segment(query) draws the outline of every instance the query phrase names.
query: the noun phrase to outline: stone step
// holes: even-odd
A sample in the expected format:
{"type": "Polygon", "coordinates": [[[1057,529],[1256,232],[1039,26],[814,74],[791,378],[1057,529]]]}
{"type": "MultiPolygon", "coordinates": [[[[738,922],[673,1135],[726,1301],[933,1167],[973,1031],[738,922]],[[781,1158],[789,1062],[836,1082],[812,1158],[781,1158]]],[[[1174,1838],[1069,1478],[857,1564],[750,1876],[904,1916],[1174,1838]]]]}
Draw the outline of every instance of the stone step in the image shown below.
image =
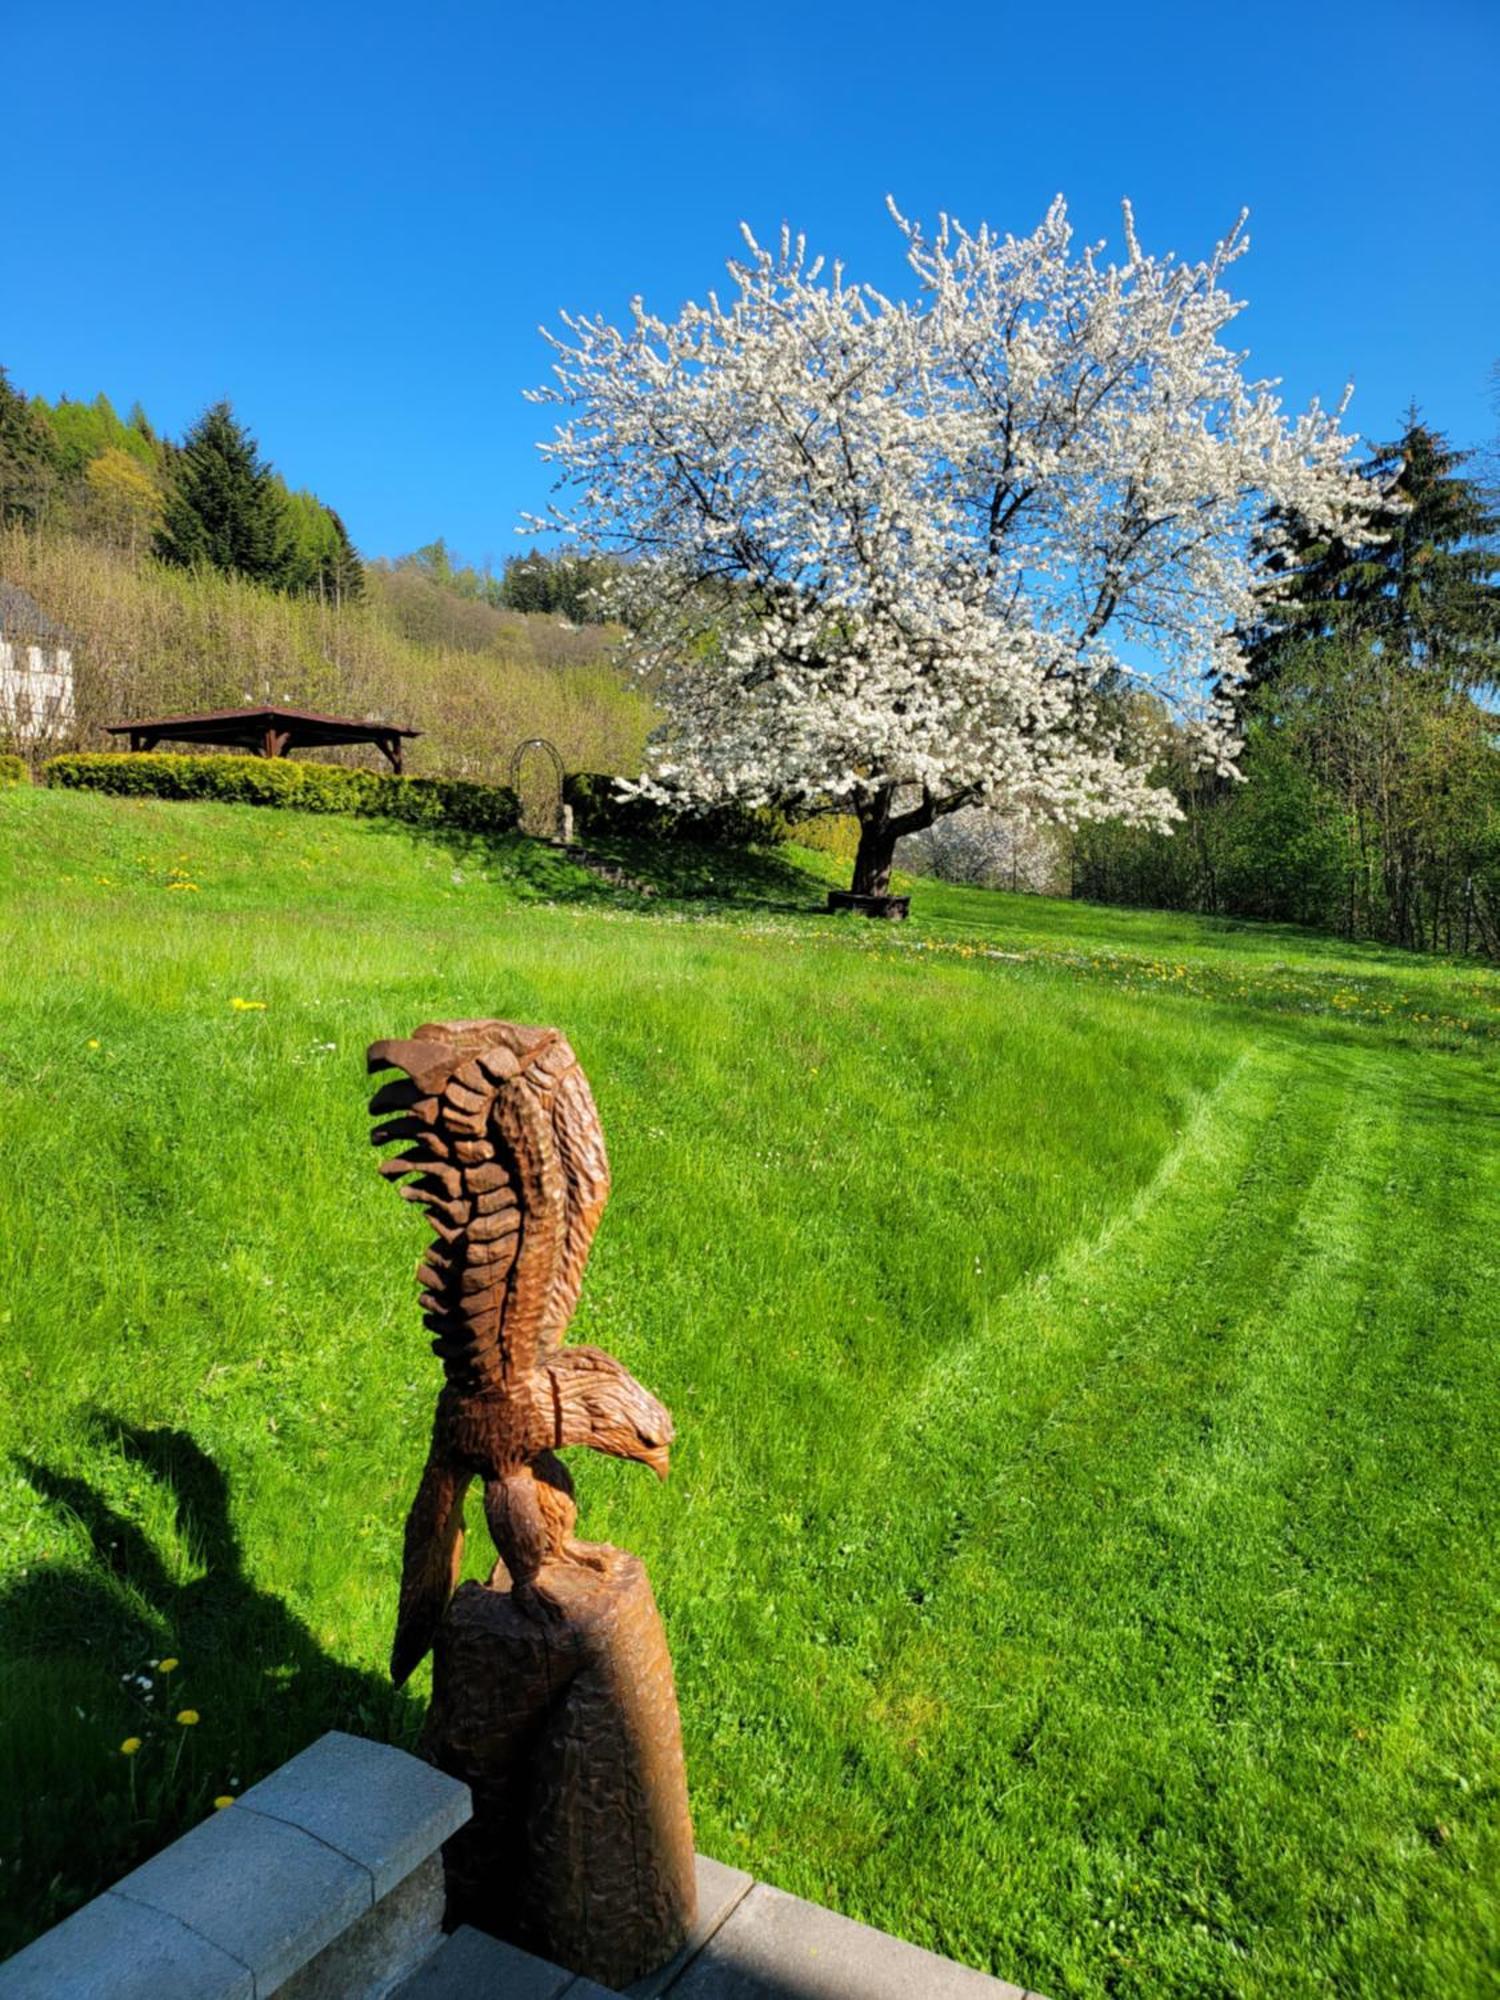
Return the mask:
{"type": "Polygon", "coordinates": [[[395,1989],[389,2000],[565,2000],[613,2000],[604,1988],[467,1926],[454,1930],[433,1956],[411,1977],[395,1989]]]}
{"type": "MultiPolygon", "coordinates": [[[[1017,1987],[757,1882],[743,1872],[698,1856],[699,1915],[685,1948],[667,1965],[622,1990],[622,2000],[1041,2000],[1017,1987]]],[[[612,2000],[605,1988],[467,1927],[457,1930],[417,1974],[396,1990],[390,2000],[612,2000]]]]}
{"type": "Polygon", "coordinates": [[[665,1990],[669,2000],[1041,2000],[1015,1986],[758,1882],[753,1885],[710,1939],[665,1990]]]}

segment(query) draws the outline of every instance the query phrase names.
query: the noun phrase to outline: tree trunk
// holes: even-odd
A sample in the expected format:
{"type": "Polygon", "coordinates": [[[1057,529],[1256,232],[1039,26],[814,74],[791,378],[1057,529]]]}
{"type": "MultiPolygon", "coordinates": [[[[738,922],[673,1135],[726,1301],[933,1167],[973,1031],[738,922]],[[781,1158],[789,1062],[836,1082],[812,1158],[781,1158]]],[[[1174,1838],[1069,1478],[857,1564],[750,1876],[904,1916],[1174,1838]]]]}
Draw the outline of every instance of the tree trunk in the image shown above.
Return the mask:
{"type": "Polygon", "coordinates": [[[854,867],[851,889],[857,895],[879,896],[887,894],[899,832],[893,824],[891,810],[894,797],[894,787],[886,787],[859,806],[860,836],[854,867]]]}

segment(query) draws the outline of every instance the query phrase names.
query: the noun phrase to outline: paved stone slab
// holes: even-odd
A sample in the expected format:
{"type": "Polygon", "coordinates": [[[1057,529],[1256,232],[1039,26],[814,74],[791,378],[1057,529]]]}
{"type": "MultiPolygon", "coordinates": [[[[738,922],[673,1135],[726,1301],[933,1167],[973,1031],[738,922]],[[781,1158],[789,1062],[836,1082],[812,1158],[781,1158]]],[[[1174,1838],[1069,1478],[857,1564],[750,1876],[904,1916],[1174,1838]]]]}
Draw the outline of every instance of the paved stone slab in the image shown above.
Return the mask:
{"type": "Polygon", "coordinates": [[[673,1981],[698,1954],[753,1886],[752,1876],[700,1854],[696,1856],[697,1919],[682,1949],[665,1966],[622,1989],[627,2000],[655,2000],[667,1993],[673,1981]]]}
{"type": "Polygon", "coordinates": [[[370,1871],[297,1828],[236,1805],[219,1812],[119,1882],[112,1894],[172,1916],[251,1970],[256,1998],[271,1992],[374,1903],[370,1871]]]}
{"type": "Polygon", "coordinates": [[[756,1883],[669,1990],[670,2000],[1025,2000],[1022,1990],[767,1886],[756,1883]]]}
{"type": "Polygon", "coordinates": [[[169,1915],[105,1893],[0,1965],[0,2000],[168,2000],[253,2000],[254,1986],[250,1970],[169,1915]]]}
{"type": "Polygon", "coordinates": [[[566,1971],[465,1925],[456,1930],[410,1980],[398,1988],[393,2000],[561,2000],[566,1993],[576,2000],[587,2000],[587,1994],[575,1990],[588,1985],[566,1971]]]}
{"type": "Polygon", "coordinates": [[[376,1900],[386,1895],[471,1817],[468,1787],[400,1749],[333,1730],[242,1795],[237,1805],[295,1825],[371,1871],[376,1900]]]}

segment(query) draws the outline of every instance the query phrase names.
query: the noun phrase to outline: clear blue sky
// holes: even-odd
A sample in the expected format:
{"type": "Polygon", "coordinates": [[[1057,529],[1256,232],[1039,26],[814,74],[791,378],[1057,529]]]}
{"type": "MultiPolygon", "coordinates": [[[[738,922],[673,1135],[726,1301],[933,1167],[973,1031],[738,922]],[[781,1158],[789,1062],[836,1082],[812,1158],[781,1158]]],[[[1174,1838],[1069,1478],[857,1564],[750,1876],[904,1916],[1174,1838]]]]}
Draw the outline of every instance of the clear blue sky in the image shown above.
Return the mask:
{"type": "Polygon", "coordinates": [[[396,554],[440,534],[473,561],[513,553],[519,512],[545,504],[548,482],[532,448],[544,418],[520,397],[547,369],[536,327],[564,306],[619,316],[636,290],[666,312],[720,281],[741,217],[767,235],[785,219],[881,285],[900,282],[896,237],[882,203],[1025,231],[1062,190],[1082,234],[1118,238],[1118,197],[1131,196],[1144,244],[1197,256],[1249,205],[1253,249],[1235,271],[1254,372],[1281,375],[1293,403],[1357,382],[1350,423],[1367,435],[1390,434],[1410,397],[1462,444],[1488,443],[1499,427],[1489,370],[1500,353],[1500,0],[1258,0],[1256,5],[974,3],[895,8],[874,4],[471,6],[260,0],[248,6],[17,0],[0,39],[5,167],[0,203],[0,360],[25,390],[142,403],[175,436],[206,402],[227,394],[286,476],[339,508],[366,554],[396,554]]]}

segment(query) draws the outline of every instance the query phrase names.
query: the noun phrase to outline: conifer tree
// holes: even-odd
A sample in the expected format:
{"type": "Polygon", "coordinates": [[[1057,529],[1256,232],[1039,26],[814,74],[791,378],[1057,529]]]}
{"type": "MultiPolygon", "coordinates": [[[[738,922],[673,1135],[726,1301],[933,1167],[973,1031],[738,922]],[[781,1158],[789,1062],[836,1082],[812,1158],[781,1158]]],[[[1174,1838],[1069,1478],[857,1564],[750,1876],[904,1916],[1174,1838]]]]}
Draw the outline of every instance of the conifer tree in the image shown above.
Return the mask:
{"type": "Polygon", "coordinates": [[[1461,473],[1474,454],[1453,448],[1444,435],[1423,424],[1413,406],[1403,436],[1390,450],[1404,460],[1397,490],[1407,503],[1382,551],[1377,599],[1381,614],[1373,624],[1383,644],[1397,652],[1409,668],[1456,689],[1471,691],[1500,684],[1500,515],[1479,483],[1461,473]]]}
{"type": "Polygon", "coordinates": [[[324,586],[335,602],[363,597],[365,585],[364,566],[340,514],[330,506],[324,509],[332,526],[335,547],[325,565],[323,576],[324,586]]]}
{"type": "Polygon", "coordinates": [[[1296,518],[1288,520],[1292,544],[1266,562],[1277,593],[1262,623],[1245,635],[1250,672],[1242,694],[1273,687],[1290,693],[1311,643],[1346,641],[1356,648],[1377,648],[1387,661],[1464,690],[1500,682],[1500,518],[1479,483],[1461,474],[1470,457],[1424,423],[1413,407],[1401,438],[1377,447],[1364,469],[1376,490],[1391,489],[1350,539],[1315,531],[1296,518]]]}
{"type": "Polygon", "coordinates": [[[56,479],[55,447],[50,430],[10,382],[6,370],[0,366],[0,522],[16,520],[34,524],[40,517],[56,479]]]}
{"type": "Polygon", "coordinates": [[[227,399],[209,407],[191,428],[174,460],[174,478],[156,548],[164,559],[184,567],[206,566],[279,587],[287,581],[291,554],[282,489],[270,464],[259,456],[256,441],[237,420],[227,399]]]}

